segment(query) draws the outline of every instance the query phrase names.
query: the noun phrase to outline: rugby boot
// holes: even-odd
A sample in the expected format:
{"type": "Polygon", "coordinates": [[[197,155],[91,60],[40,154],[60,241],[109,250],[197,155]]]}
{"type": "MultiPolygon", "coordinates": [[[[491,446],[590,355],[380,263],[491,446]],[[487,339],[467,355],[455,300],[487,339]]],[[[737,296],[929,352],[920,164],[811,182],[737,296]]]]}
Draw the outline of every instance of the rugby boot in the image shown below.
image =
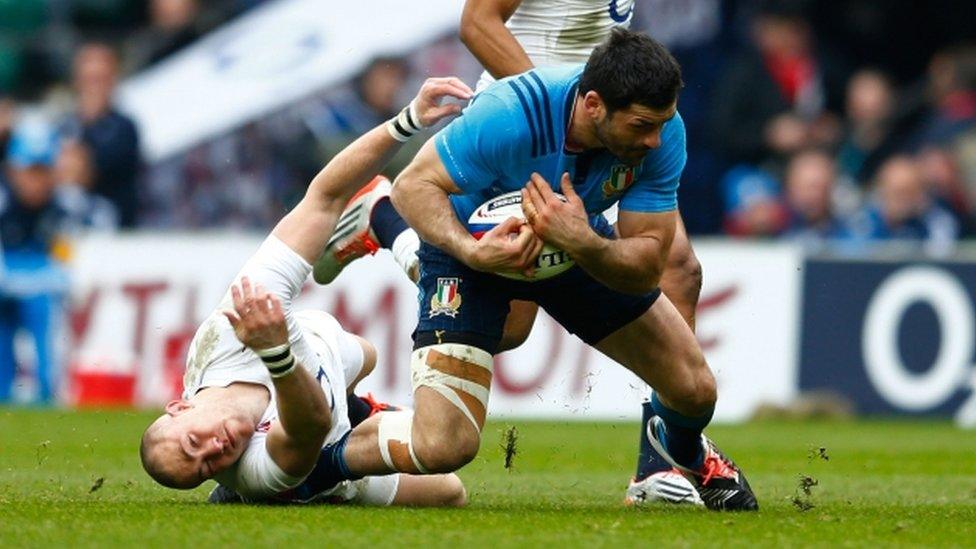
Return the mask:
{"type": "Polygon", "coordinates": [[[659,431],[664,428],[663,420],[656,416],[648,423],[647,432],[648,440],[654,449],[689,480],[695,487],[706,507],[712,510],[729,511],[758,511],[758,503],[743,473],[733,461],[722,453],[713,442],[704,435],[701,436],[704,455],[701,466],[695,470],[680,465],[668,454],[659,438],[659,431]]]}
{"type": "MultiPolygon", "coordinates": [[[[637,506],[649,503],[687,504],[699,506],[705,505],[693,484],[677,469],[655,449],[648,439],[647,428],[641,427],[640,448],[636,475],[631,480],[626,492],[624,503],[629,506],[637,506]]],[[[649,402],[643,405],[643,426],[649,425],[655,416],[649,402]]]]}
{"type": "Polygon", "coordinates": [[[398,411],[403,409],[402,407],[378,401],[371,392],[367,392],[365,396],[359,396],[358,398],[368,405],[370,408],[369,418],[375,415],[378,413],[386,411],[398,411]]]}
{"type": "Polygon", "coordinates": [[[324,251],[314,265],[313,278],[318,284],[327,284],[332,282],[348,264],[363,256],[375,254],[381,247],[377,238],[370,225],[371,212],[381,199],[388,199],[392,188],[390,181],[382,176],[377,176],[352,197],[339,218],[335,230],[324,251]]]}
{"type": "Polygon", "coordinates": [[[230,504],[243,503],[243,498],[238,494],[232,490],[218,483],[215,488],[210,493],[208,497],[208,503],[215,504],[230,504]]]}

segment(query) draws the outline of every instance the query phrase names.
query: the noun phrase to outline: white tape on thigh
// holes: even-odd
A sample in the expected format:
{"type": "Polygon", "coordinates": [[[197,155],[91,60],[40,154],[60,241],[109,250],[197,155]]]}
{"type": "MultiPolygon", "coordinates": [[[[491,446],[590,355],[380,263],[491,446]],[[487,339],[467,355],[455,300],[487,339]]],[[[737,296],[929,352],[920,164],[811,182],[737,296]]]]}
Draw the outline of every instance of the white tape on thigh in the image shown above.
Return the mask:
{"type": "Polygon", "coordinates": [[[420,462],[416,456],[412,443],[412,433],[413,411],[408,411],[381,412],[378,428],[378,443],[383,461],[391,470],[408,473],[427,473],[428,471],[420,462]],[[406,461],[402,451],[404,447],[408,449],[409,459],[415,469],[412,469],[406,461]]]}
{"type": "Polygon", "coordinates": [[[458,344],[438,344],[415,350],[411,357],[412,382],[414,391],[419,387],[427,387],[436,391],[461,410],[479,432],[483,424],[488,404],[493,361],[490,353],[468,345],[458,344]],[[453,359],[439,369],[428,364],[431,351],[453,359]],[[481,406],[481,410],[472,410],[458,392],[462,392],[474,397],[481,406]],[[463,365],[457,366],[459,360],[463,365]]]}

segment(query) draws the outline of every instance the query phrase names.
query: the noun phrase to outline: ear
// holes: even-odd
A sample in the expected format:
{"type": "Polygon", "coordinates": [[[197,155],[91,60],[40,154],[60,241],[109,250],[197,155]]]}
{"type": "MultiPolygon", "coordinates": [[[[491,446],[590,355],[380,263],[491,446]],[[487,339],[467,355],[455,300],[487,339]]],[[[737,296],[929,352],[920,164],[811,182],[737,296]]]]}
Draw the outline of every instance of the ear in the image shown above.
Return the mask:
{"type": "Polygon", "coordinates": [[[583,96],[583,105],[589,116],[595,120],[602,120],[606,113],[606,107],[604,102],[598,93],[594,90],[590,90],[583,96]]]}
{"type": "Polygon", "coordinates": [[[172,400],[166,404],[164,409],[166,413],[171,416],[176,416],[180,414],[193,407],[192,403],[185,400],[172,400]]]}

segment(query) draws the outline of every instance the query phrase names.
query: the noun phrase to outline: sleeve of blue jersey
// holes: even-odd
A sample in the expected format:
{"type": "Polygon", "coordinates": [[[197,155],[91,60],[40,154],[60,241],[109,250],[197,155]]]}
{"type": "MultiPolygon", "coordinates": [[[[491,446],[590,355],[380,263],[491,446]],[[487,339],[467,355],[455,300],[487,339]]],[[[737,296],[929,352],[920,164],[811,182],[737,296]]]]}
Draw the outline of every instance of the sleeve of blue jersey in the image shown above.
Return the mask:
{"type": "Polygon", "coordinates": [[[648,155],[637,181],[628,189],[619,202],[620,210],[646,213],[657,213],[677,210],[677,191],[682,173],[687,159],[685,127],[679,113],[674,118],[666,123],[662,133],[662,145],[648,155]]]}
{"type": "Polygon", "coordinates": [[[435,146],[441,160],[454,183],[465,193],[472,193],[485,189],[498,179],[502,166],[511,164],[520,147],[519,139],[522,133],[517,130],[524,122],[512,116],[510,106],[496,96],[481,92],[461,114],[435,136],[435,146]]]}

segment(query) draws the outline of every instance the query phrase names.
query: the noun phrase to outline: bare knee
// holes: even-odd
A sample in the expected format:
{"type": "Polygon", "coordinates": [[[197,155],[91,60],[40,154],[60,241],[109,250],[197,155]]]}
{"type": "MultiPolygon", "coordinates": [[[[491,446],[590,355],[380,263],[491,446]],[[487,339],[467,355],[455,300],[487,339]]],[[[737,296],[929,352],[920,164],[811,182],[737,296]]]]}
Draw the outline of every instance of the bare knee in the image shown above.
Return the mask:
{"type": "Polygon", "coordinates": [[[414,451],[418,460],[429,473],[447,473],[455,471],[472,461],[477,454],[480,444],[480,438],[473,428],[450,430],[441,430],[431,433],[416,430],[416,424],[413,439],[414,451]]]}
{"type": "Polygon", "coordinates": [[[441,501],[444,506],[453,507],[464,507],[467,503],[467,497],[466,490],[462,482],[458,476],[454,474],[449,474],[444,476],[441,485],[441,501]]]}

